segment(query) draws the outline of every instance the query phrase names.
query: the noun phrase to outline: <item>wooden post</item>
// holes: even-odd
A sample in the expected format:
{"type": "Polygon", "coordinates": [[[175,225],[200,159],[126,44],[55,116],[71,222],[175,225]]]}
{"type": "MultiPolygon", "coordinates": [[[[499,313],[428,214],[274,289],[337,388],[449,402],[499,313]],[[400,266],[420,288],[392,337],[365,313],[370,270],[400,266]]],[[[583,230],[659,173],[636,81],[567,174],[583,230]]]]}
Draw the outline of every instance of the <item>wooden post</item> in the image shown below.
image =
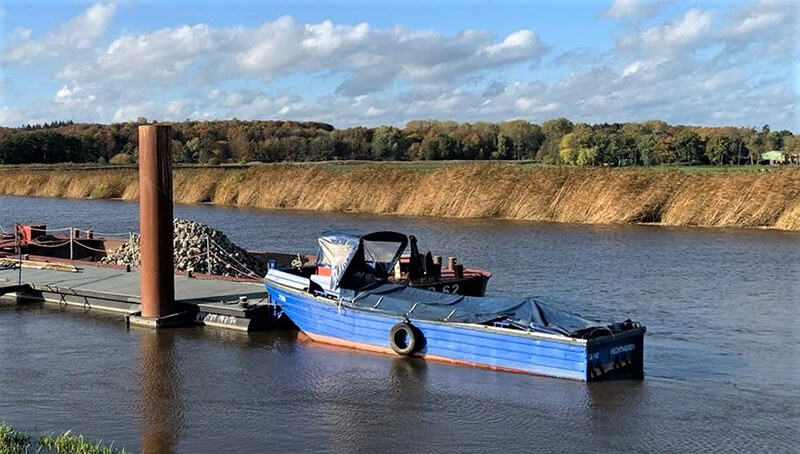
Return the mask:
{"type": "Polygon", "coordinates": [[[141,317],[156,318],[171,314],[174,301],[173,226],[171,127],[165,125],[144,125],[139,127],[139,190],[141,245],[141,317]]]}

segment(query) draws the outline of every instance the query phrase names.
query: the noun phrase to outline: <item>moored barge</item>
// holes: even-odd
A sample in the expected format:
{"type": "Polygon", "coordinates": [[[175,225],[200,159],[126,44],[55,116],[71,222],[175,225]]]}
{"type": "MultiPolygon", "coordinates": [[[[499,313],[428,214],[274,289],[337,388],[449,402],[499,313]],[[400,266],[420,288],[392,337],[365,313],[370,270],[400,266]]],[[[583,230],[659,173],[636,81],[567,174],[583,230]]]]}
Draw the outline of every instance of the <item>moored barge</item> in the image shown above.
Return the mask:
{"type": "Polygon", "coordinates": [[[394,232],[377,232],[368,234],[330,231],[319,237],[320,251],[316,264],[321,273],[305,274],[295,269],[270,269],[264,281],[272,302],[280,305],[288,317],[312,340],[368,351],[423,358],[486,368],[587,381],[614,378],[641,378],[643,374],[643,347],[645,327],[629,320],[617,323],[598,322],[561,310],[531,298],[475,297],[445,294],[388,283],[388,277],[407,244],[407,236],[394,232]]]}

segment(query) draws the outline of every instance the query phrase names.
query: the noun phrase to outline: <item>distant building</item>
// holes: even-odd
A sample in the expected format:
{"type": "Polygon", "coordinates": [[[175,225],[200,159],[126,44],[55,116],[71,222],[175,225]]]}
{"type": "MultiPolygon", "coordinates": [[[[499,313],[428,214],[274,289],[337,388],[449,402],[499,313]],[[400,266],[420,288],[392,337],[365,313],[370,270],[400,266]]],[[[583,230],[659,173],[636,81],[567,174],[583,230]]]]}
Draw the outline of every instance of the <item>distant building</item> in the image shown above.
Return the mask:
{"type": "Polygon", "coordinates": [[[785,160],[785,155],[781,152],[776,150],[772,150],[761,154],[761,161],[769,161],[770,165],[784,164],[785,160]]]}

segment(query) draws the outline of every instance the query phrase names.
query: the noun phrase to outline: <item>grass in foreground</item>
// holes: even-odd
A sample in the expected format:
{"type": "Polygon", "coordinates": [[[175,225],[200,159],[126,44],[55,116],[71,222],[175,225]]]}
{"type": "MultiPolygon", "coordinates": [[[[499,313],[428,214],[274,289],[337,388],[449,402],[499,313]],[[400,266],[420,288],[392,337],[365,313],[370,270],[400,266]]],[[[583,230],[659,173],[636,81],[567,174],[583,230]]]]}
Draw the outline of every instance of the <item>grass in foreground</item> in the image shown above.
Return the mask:
{"type": "Polygon", "coordinates": [[[5,454],[23,454],[29,452],[32,445],[31,442],[31,436],[26,433],[12,427],[4,423],[0,423],[0,453],[5,454]]]}
{"type": "Polygon", "coordinates": [[[57,436],[53,435],[43,435],[36,441],[36,447],[34,451],[33,439],[31,435],[10,426],[4,423],[0,423],[0,454],[27,454],[31,453],[54,454],[126,454],[127,451],[114,448],[113,443],[108,446],[104,446],[101,441],[93,443],[87,440],[81,435],[74,435],[69,431],[57,436]]]}

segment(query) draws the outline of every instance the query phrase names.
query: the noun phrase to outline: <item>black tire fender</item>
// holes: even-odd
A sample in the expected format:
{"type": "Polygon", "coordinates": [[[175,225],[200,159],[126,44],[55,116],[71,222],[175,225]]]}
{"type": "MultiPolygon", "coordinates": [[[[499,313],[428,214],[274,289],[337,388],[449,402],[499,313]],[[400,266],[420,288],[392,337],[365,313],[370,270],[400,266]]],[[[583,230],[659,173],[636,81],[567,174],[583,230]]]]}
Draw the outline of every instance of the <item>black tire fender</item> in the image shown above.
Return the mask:
{"type": "Polygon", "coordinates": [[[408,322],[401,322],[394,325],[391,330],[389,336],[389,342],[393,351],[400,355],[406,356],[415,352],[419,346],[417,330],[408,322]]]}

